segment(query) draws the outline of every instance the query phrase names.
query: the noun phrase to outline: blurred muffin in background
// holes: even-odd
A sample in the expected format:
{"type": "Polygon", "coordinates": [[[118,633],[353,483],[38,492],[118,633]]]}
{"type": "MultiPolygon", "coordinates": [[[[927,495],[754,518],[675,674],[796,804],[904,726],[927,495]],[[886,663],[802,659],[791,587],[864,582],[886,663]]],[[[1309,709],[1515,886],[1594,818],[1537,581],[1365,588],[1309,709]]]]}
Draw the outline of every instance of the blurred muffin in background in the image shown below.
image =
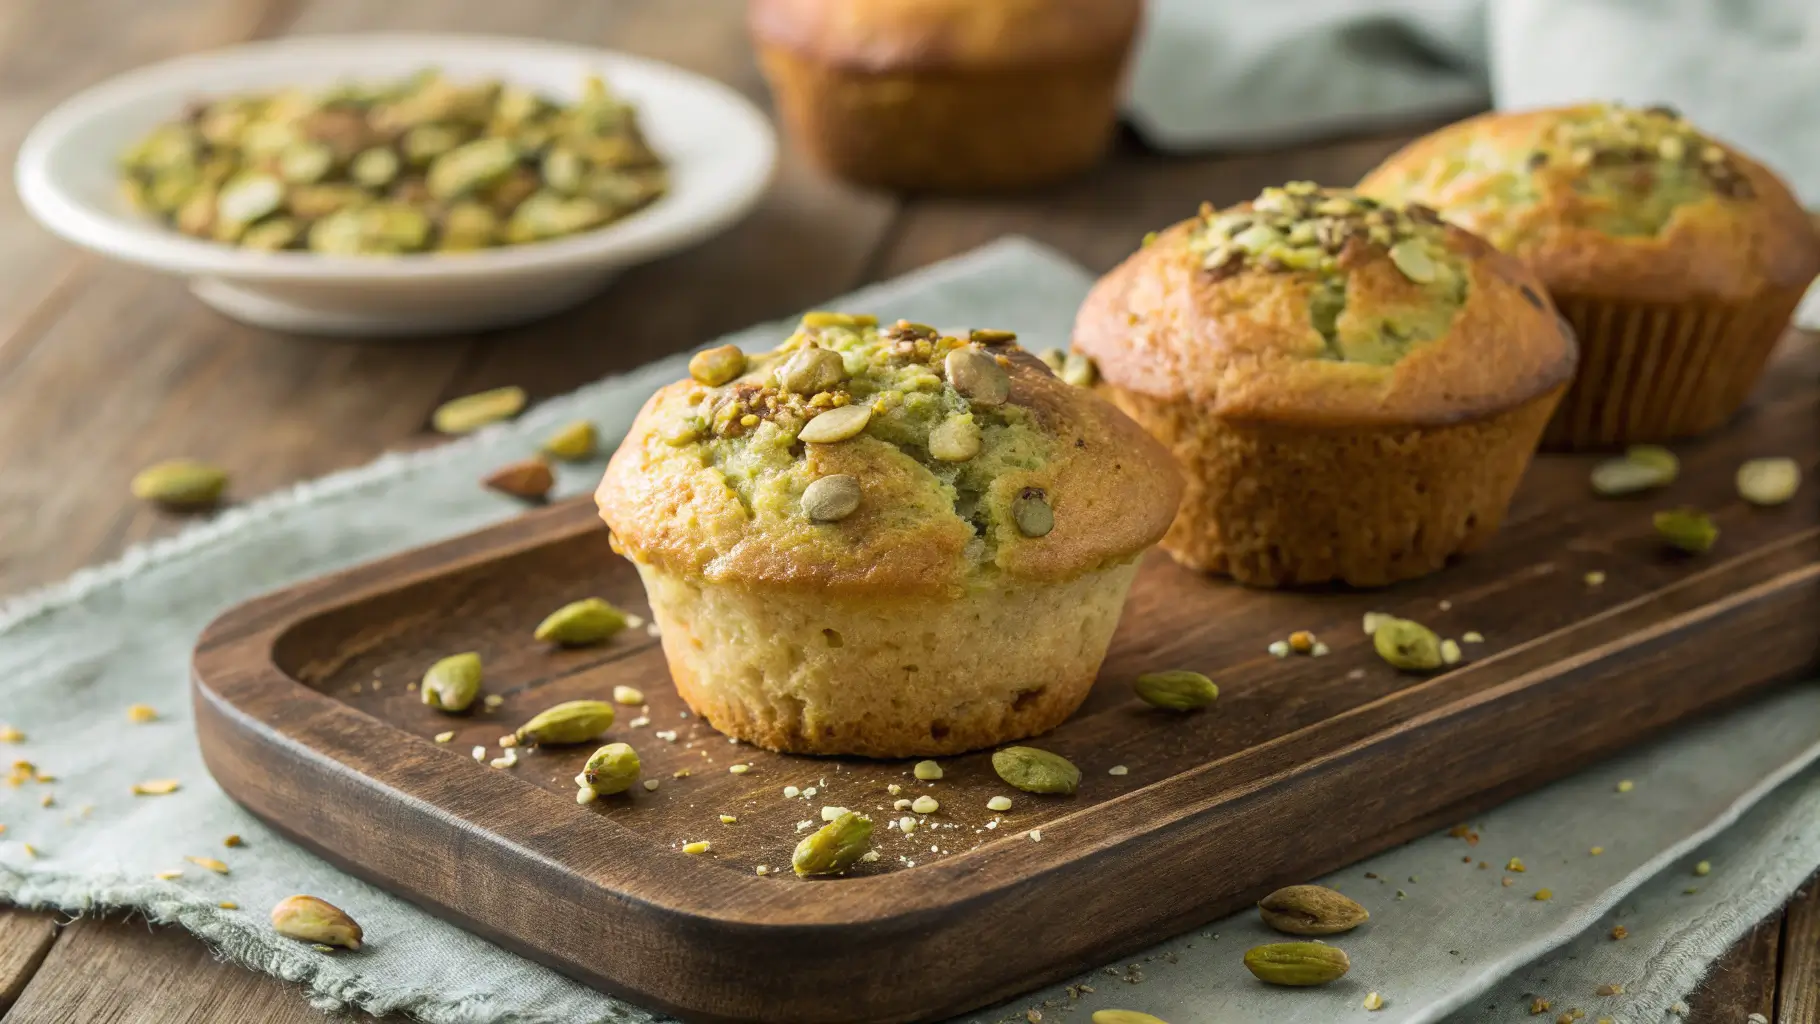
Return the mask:
{"type": "Polygon", "coordinates": [[[807,152],[830,172],[858,184],[898,190],[972,191],[1017,188],[1071,175],[1097,162],[1114,128],[1124,68],[1142,13],[1140,0],[756,0],[750,6],[750,27],[785,123],[807,152]]]}
{"type": "Polygon", "coordinates": [[[1820,272],[1820,239],[1788,187],[1771,171],[1697,129],[1670,109],[1590,104],[1517,113],[1490,113],[1446,127],[1410,144],[1365,177],[1358,191],[1386,200],[1423,203],[1531,265],[1578,334],[1582,355],[1578,376],[1544,435],[1549,447],[1585,448],[1668,440],[1707,432],[1728,420],[1746,399],[1807,286],[1820,272]]]}
{"type": "Polygon", "coordinates": [[[1072,344],[1097,365],[1100,391],[1172,450],[1188,477],[1182,504],[1161,545],[1180,563],[1258,587],[1336,582],[1375,587],[1437,571],[1454,555],[1481,547],[1498,529],[1543,428],[1574,371],[1576,350],[1534,276],[1519,262],[1421,206],[1401,207],[1299,181],[1223,211],[1211,209],[1165,230],[1098,282],[1079,312],[1072,344]]]}

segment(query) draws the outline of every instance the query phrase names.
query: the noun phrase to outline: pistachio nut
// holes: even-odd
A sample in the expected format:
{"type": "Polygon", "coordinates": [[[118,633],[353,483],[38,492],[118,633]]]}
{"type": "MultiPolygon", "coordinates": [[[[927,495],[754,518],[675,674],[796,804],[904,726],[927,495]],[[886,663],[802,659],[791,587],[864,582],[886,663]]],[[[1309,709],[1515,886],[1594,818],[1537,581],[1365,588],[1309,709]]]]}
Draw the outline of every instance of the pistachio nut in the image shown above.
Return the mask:
{"type": "Polygon", "coordinates": [[[490,207],[474,201],[460,201],[450,205],[443,217],[441,233],[436,247],[443,252],[473,251],[499,244],[503,228],[499,215],[490,207]]]}
{"type": "Polygon", "coordinates": [[[698,382],[711,387],[721,386],[740,376],[745,370],[747,360],[745,354],[737,346],[728,344],[698,352],[689,360],[689,372],[691,377],[698,382]]]}
{"type": "Polygon", "coordinates": [[[582,420],[566,425],[545,439],[541,446],[542,452],[550,457],[566,461],[584,461],[594,456],[597,450],[598,438],[595,426],[590,421],[582,420]]]}
{"type": "Polygon", "coordinates": [[[489,489],[530,501],[540,501],[547,497],[555,482],[554,475],[550,465],[541,458],[532,458],[503,466],[487,475],[481,483],[489,489]]]}
{"type": "Polygon", "coordinates": [[[523,388],[508,386],[477,393],[450,400],[436,409],[432,415],[432,425],[438,432],[446,434],[466,434],[496,422],[512,418],[522,411],[528,400],[523,388]]]}
{"type": "Polygon", "coordinates": [[[1775,457],[1749,460],[1740,466],[1736,474],[1736,486],[1741,497],[1753,505],[1769,507],[1782,504],[1790,500],[1799,488],[1801,481],[1801,471],[1799,465],[1792,457],[1775,457]]]}
{"type": "Polygon", "coordinates": [[[1393,264],[1404,277],[1417,284],[1431,283],[1436,278],[1437,268],[1435,262],[1427,251],[1424,243],[1414,238],[1409,238],[1395,243],[1389,250],[1389,256],[1393,264]]]}
{"type": "Polygon", "coordinates": [[[1059,376],[1065,368],[1068,353],[1059,348],[1050,348],[1042,351],[1037,358],[1054,373],[1059,376]]]}
{"type": "Polygon", "coordinates": [[[950,386],[975,405],[990,407],[1002,405],[1008,400],[1010,388],[1009,375],[993,356],[980,350],[968,347],[951,350],[943,360],[950,386]]]}
{"type": "Polygon", "coordinates": [[[1343,950],[1320,943],[1310,942],[1290,942],[1258,946],[1248,951],[1243,958],[1246,968],[1261,981],[1278,986],[1307,987],[1327,984],[1344,976],[1350,968],[1350,960],[1343,950]]]}
{"type": "Polygon", "coordinates": [[[971,414],[960,414],[947,418],[931,430],[928,441],[928,449],[931,456],[938,460],[948,462],[966,462],[979,454],[982,442],[981,430],[971,414]]]}
{"type": "Polygon", "coordinates": [[[238,244],[244,248],[261,251],[277,251],[288,248],[301,236],[303,228],[298,221],[285,217],[271,217],[249,227],[238,237],[238,244]]]}
{"type": "Polygon", "coordinates": [[[1070,352],[1065,356],[1059,375],[1064,382],[1077,387],[1090,387],[1098,380],[1097,366],[1090,357],[1078,352],[1070,352]]]}
{"type": "Polygon", "coordinates": [[[779,384],[784,390],[803,395],[813,395],[817,392],[831,390],[847,378],[844,362],[838,352],[810,344],[793,352],[776,371],[779,384]]]}
{"type": "Polygon", "coordinates": [[[396,151],[389,148],[370,148],[359,153],[350,161],[348,170],[350,178],[357,184],[370,189],[380,189],[394,181],[402,170],[402,163],[396,151]]]}
{"type": "Polygon", "coordinates": [[[873,825],[868,817],[849,811],[839,816],[799,842],[793,854],[792,863],[795,873],[802,877],[839,874],[858,863],[869,849],[873,825]]]}
{"type": "Polygon", "coordinates": [[[640,759],[632,747],[624,743],[613,743],[601,747],[588,758],[580,777],[583,786],[599,795],[611,795],[628,791],[637,781],[641,771],[640,759]]]}
{"type": "Polygon", "coordinates": [[[338,908],[316,897],[307,895],[293,895],[279,902],[273,909],[270,916],[273,927],[280,935],[307,942],[359,951],[363,940],[363,930],[350,916],[338,908]]]}
{"type": "Polygon", "coordinates": [[[423,704],[444,712],[457,713],[467,710],[479,695],[483,676],[482,661],[477,653],[467,652],[443,658],[434,663],[421,679],[419,689],[423,704]]]}
{"type": "Polygon", "coordinates": [[[972,342],[987,346],[993,346],[1008,345],[1017,340],[1018,335],[1014,331],[989,329],[971,329],[968,335],[968,340],[972,342]]]}
{"type": "Polygon", "coordinates": [[[805,488],[801,501],[802,508],[809,519],[814,522],[834,522],[844,519],[857,510],[861,500],[861,489],[856,477],[844,474],[837,474],[818,478],[805,488]]]}
{"type": "Polygon", "coordinates": [[[446,201],[477,191],[498,181],[518,164],[522,154],[512,139],[490,137],[462,144],[438,156],[430,163],[426,177],[426,184],[431,198],[446,201]]]}
{"type": "Polygon", "coordinates": [[[813,329],[839,328],[856,329],[876,326],[878,321],[876,316],[868,314],[853,314],[825,311],[812,311],[803,316],[801,323],[804,328],[813,329]]]}
{"type": "Polygon", "coordinates": [[[1045,536],[1054,529],[1054,514],[1043,488],[1025,487],[1011,503],[1012,517],[1020,533],[1027,537],[1035,538],[1045,536]]]}
{"type": "Polygon", "coordinates": [[[914,777],[923,781],[935,781],[944,778],[944,771],[938,762],[931,760],[924,760],[916,763],[913,768],[914,777]]]}
{"type": "Polygon", "coordinates": [[[275,175],[260,173],[246,173],[229,180],[224,184],[216,201],[217,214],[222,220],[239,224],[248,224],[277,211],[282,205],[285,194],[285,184],[275,175]]]}
{"type": "Polygon", "coordinates": [[[307,242],[311,251],[339,255],[395,254],[420,251],[426,248],[431,232],[431,223],[426,212],[401,202],[378,202],[368,205],[348,207],[328,215],[314,223],[308,231],[307,242]]]}
{"type": "Polygon", "coordinates": [[[611,727],[615,720],[615,710],[611,703],[593,700],[577,700],[563,703],[542,711],[516,730],[513,734],[520,744],[555,745],[579,744],[597,738],[611,727]]]}
{"type": "Polygon", "coordinates": [[[1380,623],[1372,634],[1374,648],[1385,661],[1400,669],[1411,671],[1430,671],[1443,665],[1439,638],[1425,626],[1410,620],[1391,618],[1380,623]]]}
{"type": "Polygon", "coordinates": [[[1134,689],[1140,699],[1155,707],[1182,712],[1192,711],[1212,705],[1218,697],[1218,687],[1206,676],[1200,673],[1186,670],[1171,670],[1142,674],[1135,680],[1134,689]]]}
{"type": "Polygon", "coordinates": [[[1678,477],[1679,459],[1668,449],[1653,445],[1637,445],[1629,447],[1623,457],[1604,461],[1595,466],[1591,478],[1591,485],[1596,494],[1608,497],[1624,496],[1668,485],[1678,477]]]}
{"type": "Polygon", "coordinates": [[[144,469],[135,475],[130,486],[132,494],[138,498],[174,508],[192,508],[213,505],[219,500],[226,487],[228,479],[226,472],[218,467],[190,459],[177,459],[158,463],[144,469]]]}
{"type": "Polygon", "coordinates": [[[1320,936],[1347,932],[1368,920],[1370,914],[1363,906],[1334,890],[1319,885],[1297,885],[1278,889],[1258,902],[1260,915],[1265,924],[1278,931],[1296,935],[1320,936]]]}
{"type": "Polygon", "coordinates": [[[564,605],[544,618],[536,628],[534,634],[536,640],[567,646],[586,646],[605,642],[627,626],[627,616],[610,603],[598,597],[590,597],[564,605]]]}
{"type": "Polygon", "coordinates": [[[1091,1018],[1091,1024],[1166,1024],[1168,1023],[1152,1015],[1136,1011],[1109,1009],[1094,1012],[1091,1018]]]}
{"type": "Polygon", "coordinates": [[[1717,540],[1719,530],[1707,514],[1691,507],[1656,512],[1653,518],[1654,526],[1659,537],[1669,546],[1688,553],[1697,554],[1709,551],[1717,540]]]}
{"type": "Polygon", "coordinates": [[[1004,782],[1025,792],[1050,794],[1073,794],[1077,790],[1081,776],[1078,768],[1065,757],[1040,749],[1026,746],[1010,746],[997,751],[992,756],[993,769],[1004,782]]]}
{"type": "Polygon", "coordinates": [[[831,408],[812,417],[798,433],[798,439],[806,443],[835,443],[852,438],[863,432],[871,419],[872,411],[869,405],[858,404],[831,408]]]}
{"type": "MultiPolygon", "coordinates": [[[[579,233],[601,225],[610,215],[608,208],[594,198],[586,196],[570,197],[551,190],[539,190],[517,202],[506,222],[504,237],[510,243],[519,244],[556,238],[579,233]]],[[[509,184],[513,179],[508,178],[503,184],[509,184]]]]}

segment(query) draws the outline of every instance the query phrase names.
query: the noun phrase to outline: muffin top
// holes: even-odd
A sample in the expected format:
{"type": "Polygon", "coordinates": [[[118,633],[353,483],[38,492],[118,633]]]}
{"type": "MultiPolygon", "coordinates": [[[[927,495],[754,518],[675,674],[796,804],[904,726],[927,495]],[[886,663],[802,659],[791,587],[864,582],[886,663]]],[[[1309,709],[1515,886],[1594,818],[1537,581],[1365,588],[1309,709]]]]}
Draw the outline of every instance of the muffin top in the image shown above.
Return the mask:
{"type": "Polygon", "coordinates": [[[1111,47],[1124,51],[1141,17],[1143,0],[809,0],[753,0],[749,8],[750,30],[761,41],[823,62],[857,71],[972,70],[1053,64],[1102,55],[1111,47]]]}
{"type": "Polygon", "coordinates": [[[1222,211],[1211,208],[1148,239],[1142,248],[1098,282],[1078,315],[1073,346],[1094,360],[1105,380],[1119,388],[1169,400],[1188,399],[1224,419],[1318,426],[1432,425],[1476,418],[1506,410],[1563,384],[1573,374],[1578,352],[1536,278],[1518,262],[1419,205],[1401,207],[1299,181],[1222,211]]]}
{"type": "Polygon", "coordinates": [[[1411,143],[1369,174],[1358,187],[1363,194],[1398,202],[1421,202],[1528,262],[1551,288],[1569,294],[1648,302],[1679,302],[1694,298],[1741,302],[1767,289],[1803,288],[1820,270],[1820,242],[1797,201],[1779,178],[1749,158],[1702,133],[1669,108],[1587,104],[1517,113],[1490,113],[1451,125],[1411,143]]]}
{"type": "Polygon", "coordinates": [[[831,587],[863,594],[958,593],[1005,577],[1057,582],[1134,556],[1161,538],[1174,514],[1182,483],[1168,453],[1121,413],[1088,391],[1065,384],[1003,331],[974,331],[962,338],[903,321],[880,329],[874,317],[816,312],[769,354],[747,357],[731,345],[699,354],[691,361],[691,378],[662,389],[646,404],[608,467],[596,498],[621,550],[639,561],[697,579],[775,587],[831,587]]]}

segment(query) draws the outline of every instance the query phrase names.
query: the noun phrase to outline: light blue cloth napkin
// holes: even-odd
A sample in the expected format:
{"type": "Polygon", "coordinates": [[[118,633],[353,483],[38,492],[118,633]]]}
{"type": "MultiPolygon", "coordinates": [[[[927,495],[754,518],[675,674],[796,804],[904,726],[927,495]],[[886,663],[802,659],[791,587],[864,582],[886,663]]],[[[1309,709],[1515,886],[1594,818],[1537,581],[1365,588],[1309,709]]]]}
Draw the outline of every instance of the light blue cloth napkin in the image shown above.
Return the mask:
{"type": "MultiPolygon", "coordinates": [[[[545,403],[515,422],[430,451],[396,456],[224,512],[215,520],[0,609],[0,721],[27,734],[0,754],[32,761],[55,781],[0,789],[0,901],[83,911],[127,906],[193,931],[239,963],[300,983],[320,1005],[408,1012],[433,1024],[583,1024],[656,1018],[500,949],[342,872],[279,838],[226,798],[207,775],[194,744],[187,693],[187,655],[200,628],[222,609],[263,591],[499,521],[521,507],[473,484],[485,470],[529,452],[556,425],[587,416],[611,439],[621,436],[647,394],[686,372],[680,355],[545,403]],[[364,925],[368,944],[358,953],[325,954],[273,934],[265,914],[281,897],[310,892],[345,908],[364,925]],[[133,783],[170,777],[182,784],[171,796],[131,796],[133,783]],[[139,702],[159,710],[159,721],[130,724],[125,708],[139,702]],[[186,861],[191,856],[224,860],[232,872],[221,876],[186,861]],[[245,846],[224,848],[227,834],[245,836],[245,846]]],[[[1550,963],[1549,990],[1572,999],[1614,979],[1664,1005],[1692,988],[1701,969],[1820,863],[1820,773],[1811,770],[1776,790],[1820,754],[1820,686],[1789,690],[1511,804],[1477,820],[1481,844],[1435,835],[1340,873],[1331,881],[1372,908],[1372,923],[1336,940],[1357,964],[1351,979],[1320,993],[1286,993],[1256,985],[1238,969],[1243,947],[1266,938],[1248,913],[1170,942],[1091,977],[1096,991],[1077,1001],[1055,988],[969,1022],[1041,1007],[1047,1021],[1087,1018],[1086,1009],[1116,1005],[1149,1010],[1174,1023],[1333,1021],[1375,989],[1388,1004],[1372,1021],[1432,1021],[1481,999],[1504,1000],[1500,980],[1546,951],[1623,915],[1634,939],[1550,963]],[[1747,810],[1744,822],[1713,842],[1713,871],[1696,897],[1681,896],[1690,851],[1747,810]],[[1530,865],[1517,887],[1498,884],[1510,856],[1530,865]],[[1545,903],[1529,898],[1542,885],[1557,895],[1545,903]]],[[[832,303],[947,326],[1012,327],[1035,348],[1062,343],[1091,277],[1049,250],[1015,238],[832,303]]],[[[559,495],[586,494],[601,471],[599,465],[561,468],[559,495]]],[[[771,324],[733,337],[746,347],[770,348],[789,328],[771,324]]]]}

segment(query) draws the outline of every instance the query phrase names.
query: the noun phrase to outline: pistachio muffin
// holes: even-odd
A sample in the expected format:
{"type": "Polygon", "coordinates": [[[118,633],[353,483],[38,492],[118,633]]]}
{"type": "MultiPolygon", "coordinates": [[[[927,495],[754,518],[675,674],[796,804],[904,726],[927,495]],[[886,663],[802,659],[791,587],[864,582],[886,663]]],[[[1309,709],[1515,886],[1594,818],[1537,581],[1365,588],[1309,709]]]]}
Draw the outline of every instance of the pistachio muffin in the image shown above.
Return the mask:
{"type": "Polygon", "coordinates": [[[1405,208],[1304,182],[1266,190],[1256,199],[1168,227],[1097,283],[1078,314],[1073,347],[1097,366],[1098,388],[1172,450],[1188,476],[1183,501],[1162,546],[1184,565],[1265,587],[1335,582],[1374,587],[1434,572],[1455,554],[1478,548],[1496,531],[1542,431],[1575,367],[1576,348],[1533,275],[1522,264],[1418,205],[1405,208]]]}
{"type": "Polygon", "coordinates": [[[1105,401],[1058,380],[1008,332],[975,331],[963,338],[902,321],[880,330],[873,317],[820,312],[771,353],[749,358],[731,345],[697,355],[690,378],[662,389],[646,404],[611,462],[596,496],[617,548],[641,573],[676,687],[689,705],[724,733],[777,751],[886,757],[949,754],[1044,732],[1065,719],[1085,698],[1109,644],[1140,555],[1161,537],[1179,500],[1181,481],[1166,451],[1105,401]]]}
{"type": "Polygon", "coordinates": [[[1369,174],[1358,190],[1384,200],[1423,203],[1530,264],[1577,332],[1582,354],[1579,374],[1544,436],[1550,447],[1585,448],[1670,440],[1707,432],[1729,419],[1746,400],[1809,283],[1820,273],[1820,239],[1787,186],[1768,169],[1695,128],[1671,109],[1590,104],[1517,113],[1489,113],[1439,130],[1411,144],[1369,174]]]}
{"type": "Polygon", "coordinates": [[[837,175],[856,183],[892,189],[966,191],[1020,187],[1072,174],[1096,162],[1108,143],[1115,120],[1123,71],[1142,12],[1140,0],[753,0],[749,21],[761,61],[787,126],[813,159],[837,175]]]}

